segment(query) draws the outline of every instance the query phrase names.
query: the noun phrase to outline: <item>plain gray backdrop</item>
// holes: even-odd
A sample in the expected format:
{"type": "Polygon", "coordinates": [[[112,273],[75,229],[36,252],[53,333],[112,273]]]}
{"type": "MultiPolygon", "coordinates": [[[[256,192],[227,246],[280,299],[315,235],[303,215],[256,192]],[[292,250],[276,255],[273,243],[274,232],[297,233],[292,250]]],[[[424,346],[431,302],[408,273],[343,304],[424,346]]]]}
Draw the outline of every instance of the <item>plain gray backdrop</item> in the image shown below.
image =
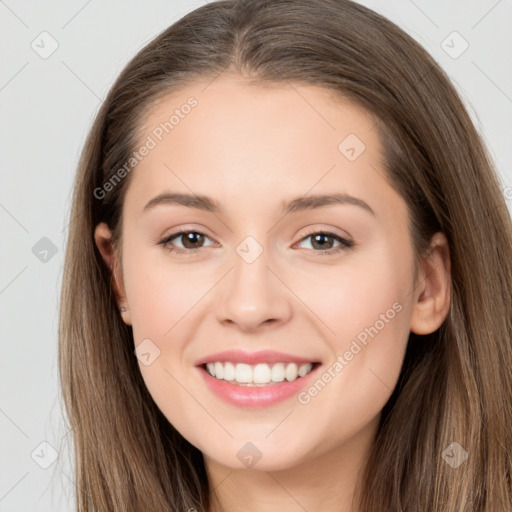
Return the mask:
{"type": "MultiPolygon", "coordinates": [[[[0,360],[0,512],[54,512],[75,510],[69,436],[62,419],[57,370],[57,334],[59,297],[72,183],[80,152],[94,116],[113,81],[131,57],[166,27],[204,2],[198,0],[106,1],[93,0],[45,1],[0,0],[0,139],[3,143],[0,155],[0,221],[2,241],[0,272],[1,336],[2,348],[0,360]]],[[[512,211],[511,129],[512,125],[512,0],[365,0],[360,2],[383,14],[403,28],[428,50],[452,78],[495,161],[502,183],[502,189],[512,211]]]]}

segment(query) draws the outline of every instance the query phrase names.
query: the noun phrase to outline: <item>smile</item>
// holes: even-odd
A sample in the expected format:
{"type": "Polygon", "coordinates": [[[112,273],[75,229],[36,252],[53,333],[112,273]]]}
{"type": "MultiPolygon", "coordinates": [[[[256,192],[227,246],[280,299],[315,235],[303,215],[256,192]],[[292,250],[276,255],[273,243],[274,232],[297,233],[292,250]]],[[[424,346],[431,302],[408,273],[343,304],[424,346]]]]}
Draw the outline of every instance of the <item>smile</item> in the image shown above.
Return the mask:
{"type": "Polygon", "coordinates": [[[226,381],[233,385],[250,386],[267,386],[286,381],[291,382],[307,375],[313,370],[314,363],[309,363],[299,364],[293,362],[287,363],[278,362],[273,364],[261,363],[253,365],[243,363],[223,362],[211,362],[204,365],[207,372],[213,377],[217,379],[226,381]]]}
{"type": "Polygon", "coordinates": [[[197,367],[206,386],[213,395],[230,404],[239,408],[251,409],[268,407],[282,402],[295,396],[310,384],[321,370],[321,362],[299,364],[293,363],[275,363],[271,365],[264,363],[252,365],[244,363],[216,362],[214,363],[206,363],[197,367]],[[221,379],[220,372],[226,371],[228,377],[234,377],[230,380],[226,380],[226,376],[223,372],[221,379]],[[266,382],[254,382],[262,379],[266,382]],[[215,372],[214,376],[209,372],[215,372]],[[273,376],[277,381],[272,380],[273,376]]]}

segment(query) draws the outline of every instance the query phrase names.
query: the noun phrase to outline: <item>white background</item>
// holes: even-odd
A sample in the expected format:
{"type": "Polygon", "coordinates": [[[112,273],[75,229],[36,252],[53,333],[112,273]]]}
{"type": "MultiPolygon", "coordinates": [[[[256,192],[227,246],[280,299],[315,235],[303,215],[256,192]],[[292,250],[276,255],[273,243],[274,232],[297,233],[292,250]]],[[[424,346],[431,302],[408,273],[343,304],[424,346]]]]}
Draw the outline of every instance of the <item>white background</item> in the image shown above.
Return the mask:
{"type": "MultiPolygon", "coordinates": [[[[69,448],[60,409],[57,374],[57,344],[58,304],[72,182],[79,154],[93,118],[112,83],[129,59],[160,32],[187,12],[205,3],[200,1],[153,0],[149,2],[119,0],[104,2],[98,0],[46,1],[0,0],[0,138],[2,145],[1,157],[0,220],[2,243],[0,271],[1,338],[0,377],[0,512],[74,511],[71,468],[66,461],[69,448]],[[46,30],[58,43],[58,49],[47,59],[41,58],[30,46],[46,30]],[[42,237],[50,238],[58,252],[46,262],[40,261],[31,250],[42,237]],[[40,462],[51,461],[51,448],[41,442],[48,442],[58,453],[57,459],[47,470],[39,466],[30,455],[40,462]]],[[[512,125],[512,0],[430,0],[367,0],[359,2],[387,16],[419,41],[450,75],[490,149],[502,181],[503,190],[512,211],[511,129],[512,125]],[[440,43],[456,30],[470,45],[456,60],[445,53],[440,43]]]]}

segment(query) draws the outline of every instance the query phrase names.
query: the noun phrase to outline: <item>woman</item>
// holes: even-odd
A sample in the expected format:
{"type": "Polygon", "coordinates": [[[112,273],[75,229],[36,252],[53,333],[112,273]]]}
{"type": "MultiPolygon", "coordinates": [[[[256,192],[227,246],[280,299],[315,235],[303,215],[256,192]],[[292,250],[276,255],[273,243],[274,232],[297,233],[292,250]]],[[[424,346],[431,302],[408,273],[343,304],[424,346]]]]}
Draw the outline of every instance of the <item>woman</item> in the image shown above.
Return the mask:
{"type": "Polygon", "coordinates": [[[292,510],[492,512],[511,508],[512,326],[511,221],[491,160],[461,101],[443,71],[416,42],[388,20],[366,8],[346,0],[212,1],[182,18],[140,51],[121,73],[98,114],[83,151],[77,174],[62,293],[59,373],[75,446],[78,510],[283,510],[292,510]]]}

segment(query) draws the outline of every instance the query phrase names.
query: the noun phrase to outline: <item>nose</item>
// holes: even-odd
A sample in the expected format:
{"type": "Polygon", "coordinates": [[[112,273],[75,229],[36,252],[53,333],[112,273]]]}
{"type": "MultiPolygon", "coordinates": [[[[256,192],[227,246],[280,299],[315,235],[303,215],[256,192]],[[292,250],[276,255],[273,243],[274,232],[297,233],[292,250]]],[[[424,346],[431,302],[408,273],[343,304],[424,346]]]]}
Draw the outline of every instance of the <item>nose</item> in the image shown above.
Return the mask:
{"type": "Polygon", "coordinates": [[[281,325],[289,321],[292,313],[292,294],[285,285],[286,280],[273,268],[269,267],[269,263],[265,250],[255,261],[249,263],[235,253],[233,268],[224,281],[217,306],[217,318],[220,323],[234,325],[242,331],[254,331],[259,330],[266,326],[270,327],[281,325]]]}

